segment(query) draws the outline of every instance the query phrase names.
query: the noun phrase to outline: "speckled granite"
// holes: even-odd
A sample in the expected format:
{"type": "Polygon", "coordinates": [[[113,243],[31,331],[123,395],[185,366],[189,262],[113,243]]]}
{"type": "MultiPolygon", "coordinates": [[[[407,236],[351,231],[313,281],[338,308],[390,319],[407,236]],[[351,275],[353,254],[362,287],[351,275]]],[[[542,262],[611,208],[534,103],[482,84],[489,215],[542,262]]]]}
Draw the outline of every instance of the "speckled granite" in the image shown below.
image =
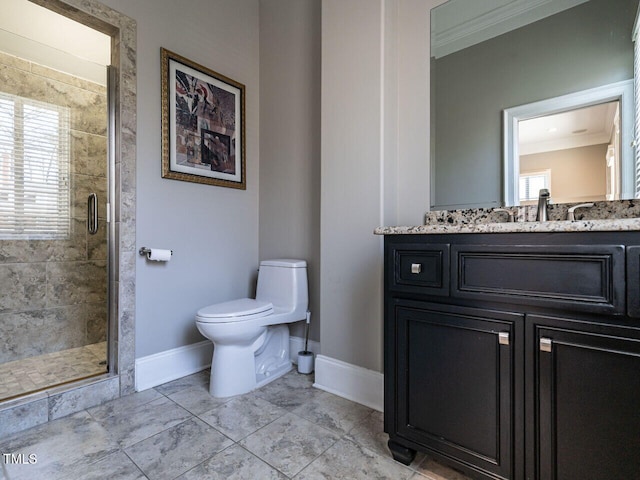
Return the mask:
{"type": "Polygon", "coordinates": [[[535,222],[536,206],[514,207],[507,209],[515,214],[516,222],[507,222],[508,215],[495,209],[474,209],[450,211],[434,211],[425,213],[425,224],[418,226],[403,226],[379,227],[373,232],[378,235],[401,234],[440,234],[463,233],[499,233],[522,232],[568,232],[591,231],[629,231],[640,230],[640,200],[626,200],[611,202],[595,202],[594,207],[580,209],[575,212],[576,222],[566,221],[568,209],[575,204],[567,204],[549,205],[548,214],[550,221],[544,222],[535,222]]]}

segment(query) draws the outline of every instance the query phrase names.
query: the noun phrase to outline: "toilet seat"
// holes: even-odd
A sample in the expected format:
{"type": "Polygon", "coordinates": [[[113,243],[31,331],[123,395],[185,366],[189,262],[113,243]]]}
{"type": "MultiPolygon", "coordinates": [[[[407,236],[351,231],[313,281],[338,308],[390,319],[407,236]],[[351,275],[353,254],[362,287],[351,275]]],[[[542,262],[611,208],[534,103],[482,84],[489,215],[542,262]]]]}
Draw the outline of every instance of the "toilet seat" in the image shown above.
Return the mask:
{"type": "Polygon", "coordinates": [[[273,313],[273,306],[271,302],[261,301],[249,298],[245,298],[212,305],[205,307],[198,311],[196,317],[199,322],[213,323],[240,322],[269,315],[273,313]]]}

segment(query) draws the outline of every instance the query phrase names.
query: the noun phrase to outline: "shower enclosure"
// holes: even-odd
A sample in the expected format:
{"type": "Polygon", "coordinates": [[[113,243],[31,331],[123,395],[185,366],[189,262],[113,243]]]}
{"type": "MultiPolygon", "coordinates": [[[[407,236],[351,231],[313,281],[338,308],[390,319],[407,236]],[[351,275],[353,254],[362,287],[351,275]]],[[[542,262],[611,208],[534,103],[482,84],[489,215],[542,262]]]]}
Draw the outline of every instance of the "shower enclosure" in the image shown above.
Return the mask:
{"type": "Polygon", "coordinates": [[[108,103],[106,82],[95,82],[45,66],[33,60],[0,51],[0,401],[107,372],[108,290],[109,281],[107,204],[109,170],[107,149],[108,103]]]}

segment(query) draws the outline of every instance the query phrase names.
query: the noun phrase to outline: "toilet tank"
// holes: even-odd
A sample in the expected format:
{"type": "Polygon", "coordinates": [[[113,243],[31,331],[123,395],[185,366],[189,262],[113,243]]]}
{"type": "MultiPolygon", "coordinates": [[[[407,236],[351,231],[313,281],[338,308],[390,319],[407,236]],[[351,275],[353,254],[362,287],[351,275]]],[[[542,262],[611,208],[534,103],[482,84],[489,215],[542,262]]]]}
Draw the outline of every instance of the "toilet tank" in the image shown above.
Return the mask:
{"type": "Polygon", "coordinates": [[[262,260],[259,269],[256,296],[257,300],[271,302],[275,308],[283,308],[289,311],[306,312],[308,305],[308,295],[307,266],[306,261],[293,259],[262,260]]]}

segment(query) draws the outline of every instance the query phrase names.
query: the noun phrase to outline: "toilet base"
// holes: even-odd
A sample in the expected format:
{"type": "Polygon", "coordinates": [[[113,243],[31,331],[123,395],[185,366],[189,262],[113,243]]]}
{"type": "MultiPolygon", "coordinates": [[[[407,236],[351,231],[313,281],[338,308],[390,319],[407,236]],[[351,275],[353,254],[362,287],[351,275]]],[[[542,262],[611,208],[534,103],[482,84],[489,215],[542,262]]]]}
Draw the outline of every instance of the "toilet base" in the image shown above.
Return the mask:
{"type": "Polygon", "coordinates": [[[255,353],[255,360],[256,388],[264,385],[280,377],[292,369],[292,363],[290,359],[289,348],[289,330],[287,325],[278,325],[268,327],[266,337],[264,343],[255,353]]]}
{"type": "Polygon", "coordinates": [[[209,393],[215,397],[226,397],[244,394],[269,383],[289,372],[292,368],[289,352],[289,332],[288,325],[282,325],[268,326],[259,337],[250,345],[243,346],[214,344],[214,350],[212,362],[209,393]]]}
{"type": "Polygon", "coordinates": [[[283,376],[287,373],[293,369],[293,364],[289,361],[288,365],[284,365],[280,367],[277,371],[272,372],[269,376],[261,375],[256,375],[256,389],[261,387],[283,376]]]}

